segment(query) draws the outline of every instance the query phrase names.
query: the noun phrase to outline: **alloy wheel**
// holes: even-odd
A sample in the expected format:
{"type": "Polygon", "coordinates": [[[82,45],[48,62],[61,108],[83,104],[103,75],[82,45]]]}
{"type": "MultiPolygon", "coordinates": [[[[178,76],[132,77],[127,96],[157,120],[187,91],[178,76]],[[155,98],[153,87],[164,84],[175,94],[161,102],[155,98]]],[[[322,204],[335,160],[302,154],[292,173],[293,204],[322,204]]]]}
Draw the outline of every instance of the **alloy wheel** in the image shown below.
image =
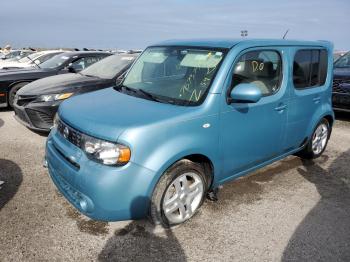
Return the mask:
{"type": "Polygon", "coordinates": [[[185,173],[179,176],[170,184],[165,193],[162,206],[164,214],[168,220],[172,224],[176,224],[181,223],[189,219],[195,212],[201,203],[203,197],[204,191],[204,185],[201,177],[197,174],[193,172],[188,172],[190,173],[185,173]]]}
{"type": "Polygon", "coordinates": [[[321,153],[324,149],[327,143],[328,135],[328,128],[326,124],[322,123],[322,124],[318,126],[313,135],[312,142],[312,147],[313,153],[317,155],[321,153]]]}

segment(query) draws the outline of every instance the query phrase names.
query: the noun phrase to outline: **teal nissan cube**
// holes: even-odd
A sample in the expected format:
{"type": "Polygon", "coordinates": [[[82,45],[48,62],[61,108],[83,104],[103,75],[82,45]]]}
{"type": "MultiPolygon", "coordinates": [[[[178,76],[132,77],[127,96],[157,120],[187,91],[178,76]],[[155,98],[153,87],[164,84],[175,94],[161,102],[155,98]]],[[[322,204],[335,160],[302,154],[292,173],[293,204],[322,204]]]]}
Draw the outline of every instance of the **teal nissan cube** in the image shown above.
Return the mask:
{"type": "Polygon", "coordinates": [[[107,221],[138,219],[148,217],[156,224],[168,227],[182,223],[191,218],[200,207],[207,194],[212,194],[223,184],[293,154],[310,159],[319,157],[325,151],[334,120],[331,101],[333,65],[333,45],[325,41],[255,40],[242,39],[238,40],[218,39],[214,40],[189,40],[167,41],[149,47],[139,56],[123,79],[110,88],[74,97],[62,103],[55,120],[55,125],[47,139],[45,163],[52,179],[59,190],[75,208],[92,219],[107,221]]]}

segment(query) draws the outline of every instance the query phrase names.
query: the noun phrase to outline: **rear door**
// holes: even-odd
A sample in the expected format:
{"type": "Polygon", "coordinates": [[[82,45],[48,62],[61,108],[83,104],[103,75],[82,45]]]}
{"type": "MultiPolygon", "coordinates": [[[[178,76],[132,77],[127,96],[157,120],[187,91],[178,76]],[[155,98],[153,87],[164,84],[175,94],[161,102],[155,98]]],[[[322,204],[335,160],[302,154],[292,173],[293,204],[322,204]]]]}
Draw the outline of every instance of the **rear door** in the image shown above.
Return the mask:
{"type": "Polygon", "coordinates": [[[320,48],[309,48],[301,47],[299,48],[291,48],[291,53],[292,69],[289,84],[290,88],[290,102],[288,114],[288,118],[286,142],[287,151],[300,147],[304,143],[307,136],[307,131],[314,114],[322,107],[322,101],[326,89],[325,82],[327,74],[327,50],[320,48]]]}

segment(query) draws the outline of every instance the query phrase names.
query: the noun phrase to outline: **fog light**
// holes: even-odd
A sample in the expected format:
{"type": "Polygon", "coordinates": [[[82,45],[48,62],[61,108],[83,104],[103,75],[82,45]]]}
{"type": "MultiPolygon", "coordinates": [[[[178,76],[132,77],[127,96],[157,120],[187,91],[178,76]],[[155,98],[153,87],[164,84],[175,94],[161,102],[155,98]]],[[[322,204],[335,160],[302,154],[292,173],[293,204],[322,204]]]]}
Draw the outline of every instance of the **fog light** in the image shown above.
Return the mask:
{"type": "Polygon", "coordinates": [[[81,199],[79,203],[80,207],[84,212],[88,212],[88,203],[85,199],[81,199]]]}
{"type": "Polygon", "coordinates": [[[94,205],[92,201],[87,197],[80,194],[79,194],[78,198],[79,204],[80,207],[83,212],[88,213],[92,212],[94,208],[94,205]]]}

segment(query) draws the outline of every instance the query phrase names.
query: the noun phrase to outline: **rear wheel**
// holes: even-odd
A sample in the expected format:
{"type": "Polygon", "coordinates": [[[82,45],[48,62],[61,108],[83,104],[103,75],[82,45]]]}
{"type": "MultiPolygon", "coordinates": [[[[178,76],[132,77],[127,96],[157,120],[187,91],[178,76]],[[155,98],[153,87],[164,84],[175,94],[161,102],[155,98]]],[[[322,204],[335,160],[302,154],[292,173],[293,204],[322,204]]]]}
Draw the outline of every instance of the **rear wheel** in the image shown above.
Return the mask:
{"type": "Polygon", "coordinates": [[[330,127],[329,123],[326,119],[322,119],[317,126],[314,131],[308,143],[304,149],[297,154],[302,158],[309,159],[313,159],[319,157],[323,153],[326,148],[330,134],[330,127]]]}
{"type": "Polygon", "coordinates": [[[11,108],[13,108],[13,105],[15,97],[19,89],[23,87],[24,86],[30,82],[21,82],[23,83],[19,83],[11,87],[8,97],[8,103],[11,108]]]}
{"type": "Polygon", "coordinates": [[[184,222],[191,218],[197,211],[203,202],[207,187],[207,178],[205,174],[204,169],[200,164],[187,160],[181,160],[168,169],[161,178],[156,187],[153,193],[150,213],[150,217],[153,223],[162,225],[164,227],[170,227],[184,222]]]}

